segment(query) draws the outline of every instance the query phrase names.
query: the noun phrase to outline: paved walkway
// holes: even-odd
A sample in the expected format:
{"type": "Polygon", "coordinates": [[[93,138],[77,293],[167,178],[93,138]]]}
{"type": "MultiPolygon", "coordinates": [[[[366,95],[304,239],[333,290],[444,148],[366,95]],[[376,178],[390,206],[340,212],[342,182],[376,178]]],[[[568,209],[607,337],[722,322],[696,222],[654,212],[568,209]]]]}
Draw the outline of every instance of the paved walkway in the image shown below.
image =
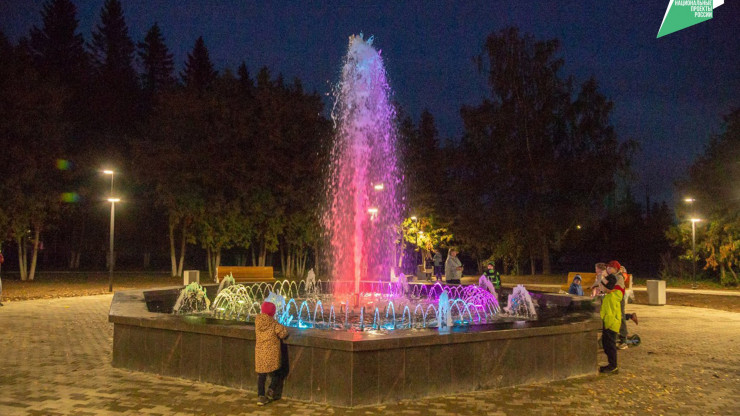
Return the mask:
{"type": "Polygon", "coordinates": [[[652,414],[675,415],[740,415],[740,406],[737,400],[740,383],[740,314],[729,312],[687,307],[630,305],[629,309],[639,314],[639,332],[643,340],[642,346],[619,352],[620,374],[613,376],[596,375],[546,384],[500,389],[361,409],[342,409],[287,400],[283,400],[262,408],[255,406],[255,393],[220,386],[111,368],[112,326],[106,321],[111,295],[14,302],[0,308],[0,415],[220,415],[424,415],[597,415],[606,414],[635,415],[652,414]]]}

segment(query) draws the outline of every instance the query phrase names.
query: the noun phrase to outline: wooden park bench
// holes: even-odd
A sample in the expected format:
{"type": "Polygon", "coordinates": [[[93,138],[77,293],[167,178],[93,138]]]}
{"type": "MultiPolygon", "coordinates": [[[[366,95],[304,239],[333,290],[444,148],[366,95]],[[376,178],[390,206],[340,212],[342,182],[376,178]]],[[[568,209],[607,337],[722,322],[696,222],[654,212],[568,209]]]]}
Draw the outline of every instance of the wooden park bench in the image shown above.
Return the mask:
{"type": "MultiPolygon", "coordinates": [[[[594,284],[596,275],[594,272],[569,272],[567,278],[566,284],[561,286],[561,291],[567,292],[576,274],[581,276],[581,284],[585,296],[590,296],[590,287],[594,284]]],[[[632,281],[632,276],[629,274],[624,274],[625,282],[625,297],[634,299],[632,281]]]]}
{"type": "Polygon", "coordinates": [[[237,283],[269,282],[274,282],[273,267],[240,266],[219,266],[216,270],[217,281],[220,282],[222,278],[231,274],[237,283]]]}

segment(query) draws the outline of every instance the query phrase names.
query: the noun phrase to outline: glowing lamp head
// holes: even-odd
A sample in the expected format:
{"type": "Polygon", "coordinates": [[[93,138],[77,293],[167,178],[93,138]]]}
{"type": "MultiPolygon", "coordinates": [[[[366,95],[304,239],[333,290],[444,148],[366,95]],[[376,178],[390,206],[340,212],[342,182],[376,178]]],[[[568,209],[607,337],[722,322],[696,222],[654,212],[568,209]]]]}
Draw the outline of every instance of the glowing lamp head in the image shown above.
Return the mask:
{"type": "Polygon", "coordinates": [[[693,223],[699,222],[703,220],[702,219],[696,218],[692,218],[689,220],[693,223]]]}
{"type": "Polygon", "coordinates": [[[576,225],[576,229],[580,230],[582,227],[580,224],[578,225],[576,225]]]}
{"type": "Polygon", "coordinates": [[[120,202],[120,198],[108,198],[107,201],[113,203],[120,202]]]}
{"type": "Polygon", "coordinates": [[[376,215],[378,213],[378,209],[373,207],[372,207],[368,209],[368,213],[372,215],[376,215]]]}
{"type": "Polygon", "coordinates": [[[113,175],[115,172],[112,170],[103,170],[103,173],[109,175],[113,175]]]}
{"type": "Polygon", "coordinates": [[[409,218],[413,221],[417,221],[419,219],[415,216],[412,216],[409,218]]]}
{"type": "Polygon", "coordinates": [[[696,199],[692,198],[685,198],[684,201],[688,203],[691,203],[696,201],[696,199]]]}
{"type": "Polygon", "coordinates": [[[384,185],[381,183],[379,183],[374,185],[374,189],[377,191],[380,191],[384,189],[384,185]]]}

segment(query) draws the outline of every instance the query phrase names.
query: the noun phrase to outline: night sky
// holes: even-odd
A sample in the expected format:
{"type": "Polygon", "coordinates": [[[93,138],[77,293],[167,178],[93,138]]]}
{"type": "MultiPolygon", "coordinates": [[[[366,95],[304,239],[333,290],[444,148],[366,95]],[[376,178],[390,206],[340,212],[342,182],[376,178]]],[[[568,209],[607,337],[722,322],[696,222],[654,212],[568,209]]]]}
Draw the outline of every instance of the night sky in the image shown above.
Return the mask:
{"type": "MultiPolygon", "coordinates": [[[[442,138],[459,138],[463,131],[459,110],[463,104],[475,105],[487,94],[486,77],[478,72],[471,58],[480,53],[487,34],[514,25],[540,39],[559,38],[565,66],[561,76],[574,75],[577,85],[594,75],[602,91],[616,104],[612,119],[620,138],[635,138],[643,147],[634,164],[638,177],[634,188],[639,201],[643,199],[646,184],[654,200],[673,200],[673,184],[703,149],[710,135],[721,132],[722,116],[740,104],[740,1],[728,0],[714,11],[713,19],[656,40],[656,36],[669,1],[523,1],[441,1],[285,2],[174,0],[121,1],[133,41],[140,42],[151,25],[158,22],[179,70],[198,36],[203,36],[217,69],[235,68],[244,60],[252,73],[266,65],[289,81],[298,76],[306,88],[326,95],[337,81],[349,34],[363,32],[375,36],[375,45],[382,50],[396,100],[416,119],[425,107],[435,115],[442,138]]],[[[0,29],[13,41],[27,34],[33,25],[41,26],[41,1],[0,0],[0,29]]],[[[89,41],[92,28],[98,23],[103,0],[77,1],[80,32],[89,41]]]]}

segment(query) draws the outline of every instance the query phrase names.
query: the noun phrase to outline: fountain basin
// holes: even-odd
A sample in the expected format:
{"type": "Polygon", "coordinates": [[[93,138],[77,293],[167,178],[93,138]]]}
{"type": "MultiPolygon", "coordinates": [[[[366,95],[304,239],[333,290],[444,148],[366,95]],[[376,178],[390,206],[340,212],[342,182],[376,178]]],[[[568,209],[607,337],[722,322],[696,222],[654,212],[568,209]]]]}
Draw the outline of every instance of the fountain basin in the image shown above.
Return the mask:
{"type": "MultiPolygon", "coordinates": [[[[508,322],[487,325],[452,328],[446,332],[430,329],[381,332],[371,331],[362,332],[289,328],[290,336],[287,341],[290,369],[283,392],[284,397],[344,407],[382,404],[407,399],[442,395],[523,384],[551,381],[594,374],[597,367],[597,333],[602,324],[587,300],[552,294],[535,294],[534,298],[541,304],[559,305],[569,311],[561,316],[547,320],[508,322]]],[[[136,290],[115,292],[108,319],[114,324],[113,367],[184,378],[255,391],[254,352],[255,333],[252,325],[241,322],[150,312],[145,298],[161,300],[161,306],[165,311],[175,287],[158,290],[136,290]]]]}

